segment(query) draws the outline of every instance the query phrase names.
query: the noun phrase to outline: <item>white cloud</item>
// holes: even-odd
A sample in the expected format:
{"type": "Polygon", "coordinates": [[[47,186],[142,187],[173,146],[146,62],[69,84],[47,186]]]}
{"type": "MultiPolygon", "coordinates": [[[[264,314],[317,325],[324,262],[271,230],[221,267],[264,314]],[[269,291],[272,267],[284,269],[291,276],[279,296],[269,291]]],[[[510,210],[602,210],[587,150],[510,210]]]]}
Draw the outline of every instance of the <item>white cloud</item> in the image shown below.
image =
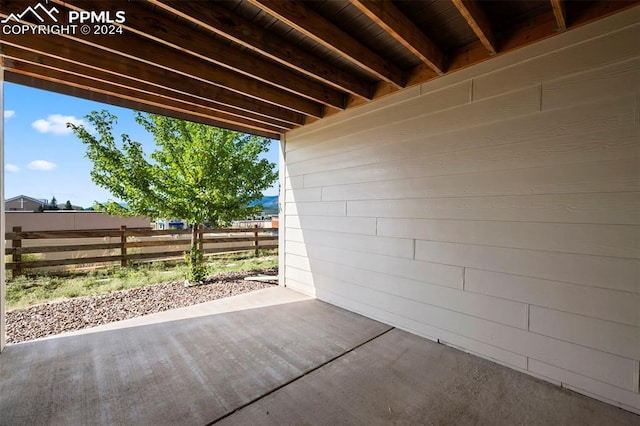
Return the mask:
{"type": "Polygon", "coordinates": [[[20,169],[19,167],[15,165],[10,163],[6,163],[5,165],[5,169],[7,172],[11,172],[15,173],[20,171],[20,169]]]}
{"type": "Polygon", "coordinates": [[[75,125],[83,125],[86,127],[90,127],[81,119],[77,118],[74,116],[65,116],[58,114],[48,115],[47,119],[40,119],[32,123],[33,128],[42,133],[52,133],[58,135],[64,135],[72,133],[71,129],[67,128],[67,123],[71,123],[75,125]]]}
{"type": "Polygon", "coordinates": [[[27,167],[31,170],[49,171],[52,170],[58,166],[54,163],[44,160],[34,160],[27,165],[27,167]]]}
{"type": "Polygon", "coordinates": [[[11,117],[15,116],[15,111],[13,110],[5,110],[4,113],[4,118],[6,119],[13,118],[11,117]]]}

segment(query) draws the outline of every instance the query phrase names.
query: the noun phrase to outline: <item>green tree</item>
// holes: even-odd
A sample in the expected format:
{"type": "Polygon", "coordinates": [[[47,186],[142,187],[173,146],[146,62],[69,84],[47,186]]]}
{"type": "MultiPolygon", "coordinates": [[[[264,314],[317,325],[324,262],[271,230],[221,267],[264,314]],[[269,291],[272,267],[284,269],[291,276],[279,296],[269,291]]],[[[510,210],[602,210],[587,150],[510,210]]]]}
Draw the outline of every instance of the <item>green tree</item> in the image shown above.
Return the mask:
{"type": "Polygon", "coordinates": [[[260,159],[260,155],[268,150],[269,139],[152,114],[136,113],[136,121],[154,136],[157,149],[148,155],[144,154],[141,143],[133,141],[127,134],[121,135],[121,144],[117,143],[113,135],[113,127],[118,119],[107,111],[93,112],[85,117],[96,131],[91,133],[82,126],[67,124],[78,138],[87,146],[86,156],[93,162],[91,177],[96,184],[110,191],[112,195],[126,204],[110,201],[105,204],[98,204],[99,208],[111,214],[131,216],[136,215],[185,219],[192,227],[191,249],[187,254],[187,260],[191,262],[191,280],[203,279],[202,256],[196,245],[198,229],[202,223],[209,222],[214,226],[220,227],[228,225],[232,219],[253,215],[260,211],[260,206],[249,207],[250,203],[262,197],[262,192],[271,186],[277,178],[276,165],[265,159],[260,159]]]}
{"type": "Polygon", "coordinates": [[[67,200],[64,207],[64,210],[73,210],[73,207],[70,201],[71,200],[67,200]]]}
{"type": "Polygon", "coordinates": [[[50,210],[59,210],[59,208],[57,204],[57,200],[55,196],[53,196],[49,204],[48,208],[45,209],[50,210]]]}

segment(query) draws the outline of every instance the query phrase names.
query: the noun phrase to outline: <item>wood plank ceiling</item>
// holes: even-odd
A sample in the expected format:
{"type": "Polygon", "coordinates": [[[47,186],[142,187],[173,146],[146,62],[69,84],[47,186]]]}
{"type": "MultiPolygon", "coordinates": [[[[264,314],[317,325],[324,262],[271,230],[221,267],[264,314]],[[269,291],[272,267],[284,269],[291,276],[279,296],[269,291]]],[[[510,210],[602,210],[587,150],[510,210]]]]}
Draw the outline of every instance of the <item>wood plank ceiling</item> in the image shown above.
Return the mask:
{"type": "Polygon", "coordinates": [[[0,1],[0,20],[5,20],[0,37],[0,53],[7,81],[139,110],[162,114],[274,138],[286,131],[460,69],[633,6],[637,1],[578,1],[548,0],[532,1],[418,0],[394,1],[366,0],[294,1],[272,0],[195,1],[169,0],[124,1],[40,1],[48,11],[55,7],[56,24],[65,25],[70,11],[108,11],[112,20],[116,11],[126,11],[122,34],[95,34],[94,24],[85,36],[76,27],[75,34],[37,34],[30,30],[17,35],[19,23],[52,24],[33,13],[22,13],[36,1],[0,1]]]}

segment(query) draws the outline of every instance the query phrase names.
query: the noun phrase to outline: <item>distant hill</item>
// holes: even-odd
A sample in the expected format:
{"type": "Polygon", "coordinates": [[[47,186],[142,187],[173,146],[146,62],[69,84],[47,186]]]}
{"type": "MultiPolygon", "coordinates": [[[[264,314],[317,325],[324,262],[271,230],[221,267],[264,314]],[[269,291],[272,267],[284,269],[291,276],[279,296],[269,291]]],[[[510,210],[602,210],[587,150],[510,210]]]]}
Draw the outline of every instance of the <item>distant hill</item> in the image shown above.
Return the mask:
{"type": "Polygon", "coordinates": [[[274,196],[265,196],[260,200],[255,201],[249,204],[250,206],[254,206],[259,204],[263,206],[263,210],[265,214],[273,215],[278,214],[278,195],[274,196]]]}
{"type": "MultiPolygon", "coordinates": [[[[71,210],[78,211],[86,210],[83,207],[75,205],[70,206],[72,207],[71,210]]],[[[64,210],[66,206],[66,203],[58,203],[57,206],[59,210],[64,210]]]]}

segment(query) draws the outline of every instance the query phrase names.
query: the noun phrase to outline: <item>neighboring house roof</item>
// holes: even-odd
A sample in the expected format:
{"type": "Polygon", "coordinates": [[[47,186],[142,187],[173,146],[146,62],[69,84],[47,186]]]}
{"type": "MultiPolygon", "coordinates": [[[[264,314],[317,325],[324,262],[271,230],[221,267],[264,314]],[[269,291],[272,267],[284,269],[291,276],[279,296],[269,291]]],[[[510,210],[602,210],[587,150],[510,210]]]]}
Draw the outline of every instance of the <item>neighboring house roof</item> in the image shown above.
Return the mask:
{"type": "Polygon", "coordinates": [[[5,204],[6,203],[17,200],[24,199],[43,205],[47,204],[48,201],[44,199],[35,199],[35,198],[23,195],[18,195],[20,196],[13,197],[5,200],[5,204]]]}

